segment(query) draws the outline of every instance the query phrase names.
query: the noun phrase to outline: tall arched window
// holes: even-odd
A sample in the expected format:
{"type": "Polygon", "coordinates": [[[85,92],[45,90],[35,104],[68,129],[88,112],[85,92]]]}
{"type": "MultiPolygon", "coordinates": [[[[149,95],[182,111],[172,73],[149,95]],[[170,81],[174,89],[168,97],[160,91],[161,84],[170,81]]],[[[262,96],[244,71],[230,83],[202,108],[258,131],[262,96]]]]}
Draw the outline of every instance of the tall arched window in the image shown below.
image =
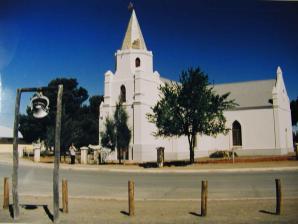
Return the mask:
{"type": "Polygon", "coordinates": [[[238,121],[234,121],[232,125],[232,134],[233,142],[233,146],[242,146],[242,137],[241,126],[239,122],[238,121]]]}
{"type": "Polygon", "coordinates": [[[136,58],[135,61],[135,67],[140,67],[141,63],[140,58],[136,58]]]}
{"type": "Polygon", "coordinates": [[[121,85],[120,90],[120,101],[121,103],[126,102],[126,89],[124,85],[121,85]]]}

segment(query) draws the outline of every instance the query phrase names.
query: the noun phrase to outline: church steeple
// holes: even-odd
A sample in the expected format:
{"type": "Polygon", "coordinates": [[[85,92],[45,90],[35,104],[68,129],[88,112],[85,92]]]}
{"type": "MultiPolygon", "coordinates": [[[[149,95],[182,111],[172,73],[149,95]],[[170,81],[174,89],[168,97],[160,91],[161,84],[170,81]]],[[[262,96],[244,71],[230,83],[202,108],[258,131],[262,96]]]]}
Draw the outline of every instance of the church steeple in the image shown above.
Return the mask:
{"type": "Polygon", "coordinates": [[[133,8],[132,12],[128,26],[126,32],[122,45],[121,50],[132,49],[136,49],[147,50],[145,42],[136,16],[135,10],[133,8]]]}

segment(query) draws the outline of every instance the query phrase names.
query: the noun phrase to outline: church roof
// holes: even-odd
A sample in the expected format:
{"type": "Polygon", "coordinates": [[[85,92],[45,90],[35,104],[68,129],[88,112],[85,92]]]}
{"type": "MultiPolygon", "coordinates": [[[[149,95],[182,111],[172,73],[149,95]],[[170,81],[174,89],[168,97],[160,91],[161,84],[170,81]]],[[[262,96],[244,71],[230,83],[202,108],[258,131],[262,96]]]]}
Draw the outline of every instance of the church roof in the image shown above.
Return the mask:
{"type": "Polygon", "coordinates": [[[235,108],[240,109],[253,108],[268,107],[272,106],[272,90],[275,85],[276,81],[275,79],[270,79],[272,80],[267,80],[253,81],[233,83],[221,84],[214,85],[215,92],[221,95],[225,93],[230,92],[229,99],[234,99],[238,106],[235,108]]]}
{"type": "MultiPolygon", "coordinates": [[[[13,138],[13,129],[3,126],[0,125],[0,138],[13,138]]],[[[18,134],[19,138],[22,138],[23,137],[21,133],[19,131],[18,134]]]]}
{"type": "MultiPolygon", "coordinates": [[[[269,79],[271,80],[266,80],[252,81],[232,83],[216,84],[214,86],[214,91],[218,94],[222,95],[226,93],[230,92],[229,98],[230,100],[234,99],[237,104],[236,109],[258,108],[263,107],[272,107],[272,90],[275,85],[276,81],[275,79],[269,79]]],[[[161,81],[165,83],[170,83],[171,80],[161,77],[160,76],[161,81]]]]}
{"type": "Polygon", "coordinates": [[[138,49],[147,50],[145,42],[136,16],[135,10],[133,10],[130,18],[129,22],[124,39],[122,45],[121,50],[132,49],[138,49]]]}

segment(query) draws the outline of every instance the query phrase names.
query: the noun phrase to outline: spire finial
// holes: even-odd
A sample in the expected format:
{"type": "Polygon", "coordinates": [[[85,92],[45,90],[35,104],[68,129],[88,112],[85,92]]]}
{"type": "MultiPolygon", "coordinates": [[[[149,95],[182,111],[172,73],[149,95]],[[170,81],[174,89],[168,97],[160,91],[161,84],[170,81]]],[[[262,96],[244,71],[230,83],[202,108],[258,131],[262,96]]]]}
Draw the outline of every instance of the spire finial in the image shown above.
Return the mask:
{"type": "Polygon", "coordinates": [[[278,66],[277,69],[277,74],[282,74],[282,71],[280,66],[278,66]]]}
{"type": "Polygon", "coordinates": [[[132,10],[131,16],[129,21],[127,29],[125,35],[122,45],[121,50],[130,49],[136,49],[147,50],[146,46],[140,27],[137,19],[136,14],[133,8],[132,3],[130,3],[128,7],[128,9],[132,10]]]}
{"type": "Polygon", "coordinates": [[[134,7],[132,2],[130,2],[128,6],[128,10],[129,12],[133,11],[134,7]]]}

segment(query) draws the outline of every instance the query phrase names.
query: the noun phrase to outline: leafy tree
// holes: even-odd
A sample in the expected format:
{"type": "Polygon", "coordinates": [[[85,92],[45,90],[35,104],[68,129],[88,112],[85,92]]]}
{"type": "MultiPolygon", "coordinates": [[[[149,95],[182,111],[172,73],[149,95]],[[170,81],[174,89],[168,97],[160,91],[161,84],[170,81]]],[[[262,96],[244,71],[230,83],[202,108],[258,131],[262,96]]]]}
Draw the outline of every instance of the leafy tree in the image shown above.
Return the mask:
{"type": "Polygon", "coordinates": [[[298,132],[293,132],[293,138],[294,148],[295,146],[296,148],[295,143],[298,143],[298,132]]]}
{"type": "Polygon", "coordinates": [[[115,150],[116,146],[116,139],[115,124],[113,120],[108,117],[107,117],[104,124],[105,126],[105,131],[100,133],[101,137],[101,145],[106,148],[108,148],[113,151],[115,150]]]}
{"type": "Polygon", "coordinates": [[[207,75],[198,68],[191,68],[186,71],[183,71],[180,76],[180,83],[165,83],[165,85],[160,87],[161,94],[160,99],[152,109],[153,113],[147,115],[150,122],[155,123],[157,128],[156,136],[172,137],[173,136],[187,136],[189,145],[190,157],[190,163],[194,163],[194,152],[195,138],[197,134],[203,135],[214,136],[220,133],[226,134],[229,130],[229,129],[225,127],[226,120],[223,114],[225,110],[233,108],[236,105],[233,100],[228,100],[229,92],[223,95],[219,95],[214,92],[213,87],[209,84],[207,75]]]}
{"type": "Polygon", "coordinates": [[[35,141],[39,139],[46,139],[47,134],[46,133],[47,125],[48,121],[49,120],[44,118],[37,122],[36,118],[33,117],[31,109],[28,107],[26,111],[27,115],[20,115],[20,125],[19,130],[22,134],[23,135],[23,139],[27,142],[31,142],[35,141]]]}
{"type": "Polygon", "coordinates": [[[115,111],[113,116],[113,120],[107,117],[104,126],[105,124],[105,131],[100,133],[101,137],[101,144],[102,146],[110,149],[113,151],[117,148],[119,163],[121,163],[121,160],[123,156],[123,151],[127,151],[129,146],[129,144],[131,137],[131,131],[128,126],[127,124],[128,116],[126,112],[121,103],[117,103],[115,111]]]}
{"type": "MultiPolygon", "coordinates": [[[[72,142],[79,147],[84,145],[93,144],[98,144],[98,124],[99,110],[95,107],[99,108],[100,103],[103,99],[102,96],[92,96],[89,100],[89,105],[82,105],[88,98],[88,91],[82,87],[79,87],[76,79],[58,78],[49,82],[48,87],[58,87],[59,84],[63,84],[64,88],[62,99],[62,116],[61,139],[61,151],[66,151],[72,142]]],[[[20,127],[19,129],[23,135],[25,140],[29,142],[39,139],[44,140],[48,146],[54,146],[55,136],[56,103],[57,101],[57,91],[47,90],[42,93],[50,99],[50,110],[48,116],[41,119],[37,119],[32,116],[31,108],[27,108],[27,114],[20,117],[20,127]]]]}
{"type": "Polygon", "coordinates": [[[296,100],[292,100],[290,104],[291,111],[292,123],[293,126],[297,125],[298,119],[298,96],[296,100]]]}
{"type": "Polygon", "coordinates": [[[105,97],[96,95],[89,98],[89,105],[90,105],[89,107],[91,115],[92,115],[98,118],[99,112],[99,106],[104,99],[104,98],[105,97]]]}
{"type": "Polygon", "coordinates": [[[114,115],[115,124],[116,134],[116,146],[118,150],[118,154],[119,162],[121,162],[121,160],[123,157],[123,152],[128,150],[129,145],[131,137],[131,131],[128,126],[127,124],[128,116],[126,112],[121,103],[117,103],[119,104],[116,104],[116,107],[114,115]]]}

